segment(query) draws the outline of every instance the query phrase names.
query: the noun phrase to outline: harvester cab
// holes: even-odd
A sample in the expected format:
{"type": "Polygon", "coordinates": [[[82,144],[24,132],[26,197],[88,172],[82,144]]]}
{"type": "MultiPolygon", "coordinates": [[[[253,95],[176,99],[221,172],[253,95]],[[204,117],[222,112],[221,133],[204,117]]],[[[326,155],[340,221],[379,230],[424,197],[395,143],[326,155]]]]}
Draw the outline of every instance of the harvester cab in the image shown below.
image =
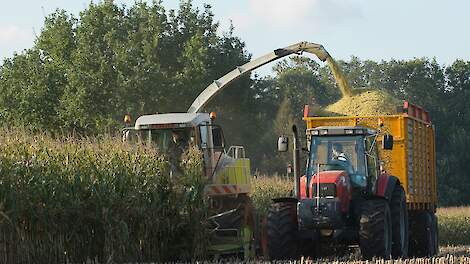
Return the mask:
{"type": "Polygon", "coordinates": [[[170,177],[179,177],[183,172],[180,167],[182,156],[191,148],[197,148],[202,155],[204,167],[201,174],[207,178],[207,183],[204,190],[210,199],[211,215],[209,219],[212,237],[210,250],[215,254],[227,254],[243,252],[246,258],[251,256],[253,251],[253,221],[251,201],[248,196],[251,190],[250,181],[250,160],[245,157],[245,149],[241,146],[231,146],[227,151],[222,127],[214,123],[216,113],[166,113],[140,116],[135,122],[134,126],[123,129],[123,140],[138,144],[144,144],[150,147],[167,158],[170,164],[170,177]]]}
{"type": "Polygon", "coordinates": [[[235,193],[245,193],[249,192],[249,179],[250,167],[249,161],[245,156],[245,152],[243,146],[231,146],[227,151],[222,127],[214,123],[215,113],[166,113],[140,116],[136,121],[134,127],[128,127],[123,130],[123,139],[127,141],[148,145],[155,148],[156,152],[161,154],[167,156],[172,166],[171,174],[180,173],[177,168],[182,154],[190,147],[195,147],[202,152],[204,163],[204,171],[203,173],[211,184],[207,186],[206,192],[213,195],[226,193],[223,187],[227,188],[235,193]],[[227,184],[239,184],[238,188],[223,186],[211,186],[214,185],[224,185],[227,184]],[[239,175],[238,179],[235,175],[239,175]]]}

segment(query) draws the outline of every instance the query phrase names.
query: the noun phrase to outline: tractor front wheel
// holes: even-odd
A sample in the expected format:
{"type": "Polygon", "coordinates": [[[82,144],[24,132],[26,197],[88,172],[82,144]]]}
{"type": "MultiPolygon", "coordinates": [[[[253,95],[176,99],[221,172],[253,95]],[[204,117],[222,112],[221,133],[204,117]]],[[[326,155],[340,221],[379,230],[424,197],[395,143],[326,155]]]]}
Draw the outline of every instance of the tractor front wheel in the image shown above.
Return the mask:
{"type": "Polygon", "coordinates": [[[291,202],[278,202],[271,205],[268,212],[267,219],[268,250],[268,253],[271,260],[283,260],[296,259],[298,256],[297,221],[296,204],[291,202]]]}
{"type": "Polygon", "coordinates": [[[364,202],[360,219],[359,241],[362,257],[365,259],[371,259],[374,257],[379,257],[387,259],[391,256],[392,236],[392,230],[391,215],[389,205],[386,200],[368,200],[364,202]]]}

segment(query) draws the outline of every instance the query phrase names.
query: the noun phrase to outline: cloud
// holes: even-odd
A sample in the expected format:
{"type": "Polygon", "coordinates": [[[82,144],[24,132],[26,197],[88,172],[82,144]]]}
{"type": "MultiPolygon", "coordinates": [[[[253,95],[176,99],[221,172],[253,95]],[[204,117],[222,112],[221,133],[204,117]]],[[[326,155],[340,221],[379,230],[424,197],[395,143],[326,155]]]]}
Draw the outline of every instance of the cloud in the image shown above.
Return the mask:
{"type": "Polygon", "coordinates": [[[33,33],[23,29],[17,26],[11,25],[0,25],[0,63],[5,58],[11,57],[15,52],[19,52],[22,50],[32,46],[34,39],[33,33]]]}
{"type": "Polygon", "coordinates": [[[356,5],[348,1],[340,0],[298,0],[294,1],[276,0],[247,0],[247,8],[242,11],[238,10],[229,16],[233,21],[236,28],[241,31],[248,30],[261,27],[275,29],[292,29],[296,26],[296,30],[316,31],[324,29],[329,29],[344,22],[362,18],[362,10],[356,5]]]}
{"type": "Polygon", "coordinates": [[[33,38],[31,33],[16,26],[12,25],[8,25],[4,26],[0,25],[0,44],[5,45],[7,45],[13,43],[20,43],[32,40],[33,38]]]}

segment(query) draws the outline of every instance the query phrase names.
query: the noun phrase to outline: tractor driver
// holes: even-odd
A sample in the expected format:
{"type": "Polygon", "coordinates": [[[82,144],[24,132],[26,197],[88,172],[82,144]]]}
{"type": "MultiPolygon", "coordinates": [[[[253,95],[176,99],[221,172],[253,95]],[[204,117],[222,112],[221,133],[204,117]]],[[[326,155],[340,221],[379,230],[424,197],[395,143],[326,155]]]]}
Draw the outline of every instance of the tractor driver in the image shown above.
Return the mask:
{"type": "Polygon", "coordinates": [[[354,171],[352,165],[350,161],[347,157],[345,153],[343,151],[343,147],[341,143],[334,143],[332,147],[332,160],[336,163],[344,168],[350,175],[354,173],[354,171]]]}
{"type": "Polygon", "coordinates": [[[347,157],[345,153],[343,152],[343,148],[342,144],[338,143],[334,143],[332,149],[332,157],[333,161],[339,165],[344,168],[345,171],[349,174],[351,181],[355,186],[364,187],[366,186],[367,182],[365,175],[363,175],[356,173],[350,161],[347,157]]]}

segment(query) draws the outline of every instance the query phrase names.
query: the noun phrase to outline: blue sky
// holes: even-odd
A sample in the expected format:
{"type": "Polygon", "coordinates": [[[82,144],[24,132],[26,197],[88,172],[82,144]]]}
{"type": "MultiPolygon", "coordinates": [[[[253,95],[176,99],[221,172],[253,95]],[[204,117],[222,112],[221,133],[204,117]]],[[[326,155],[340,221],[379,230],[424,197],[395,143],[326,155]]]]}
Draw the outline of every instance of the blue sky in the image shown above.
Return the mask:
{"type": "MultiPolygon", "coordinates": [[[[246,42],[248,51],[256,57],[275,49],[304,40],[323,44],[333,57],[341,59],[348,59],[353,55],[363,59],[383,60],[396,59],[410,59],[416,57],[435,57],[440,64],[450,64],[456,59],[470,60],[470,35],[468,29],[470,25],[470,1],[460,0],[439,1],[429,0],[397,0],[393,1],[375,0],[246,0],[231,1],[227,0],[194,0],[195,5],[202,8],[203,2],[211,5],[222,30],[228,30],[229,20],[233,21],[236,34],[246,42]]],[[[88,5],[89,0],[1,0],[0,17],[0,59],[12,56],[14,52],[18,52],[33,45],[35,35],[39,33],[43,24],[44,16],[59,8],[64,9],[76,15],[88,5]]],[[[166,8],[177,8],[179,0],[162,0],[166,8]]],[[[134,0],[116,0],[115,3],[130,5],[134,0]]]]}

